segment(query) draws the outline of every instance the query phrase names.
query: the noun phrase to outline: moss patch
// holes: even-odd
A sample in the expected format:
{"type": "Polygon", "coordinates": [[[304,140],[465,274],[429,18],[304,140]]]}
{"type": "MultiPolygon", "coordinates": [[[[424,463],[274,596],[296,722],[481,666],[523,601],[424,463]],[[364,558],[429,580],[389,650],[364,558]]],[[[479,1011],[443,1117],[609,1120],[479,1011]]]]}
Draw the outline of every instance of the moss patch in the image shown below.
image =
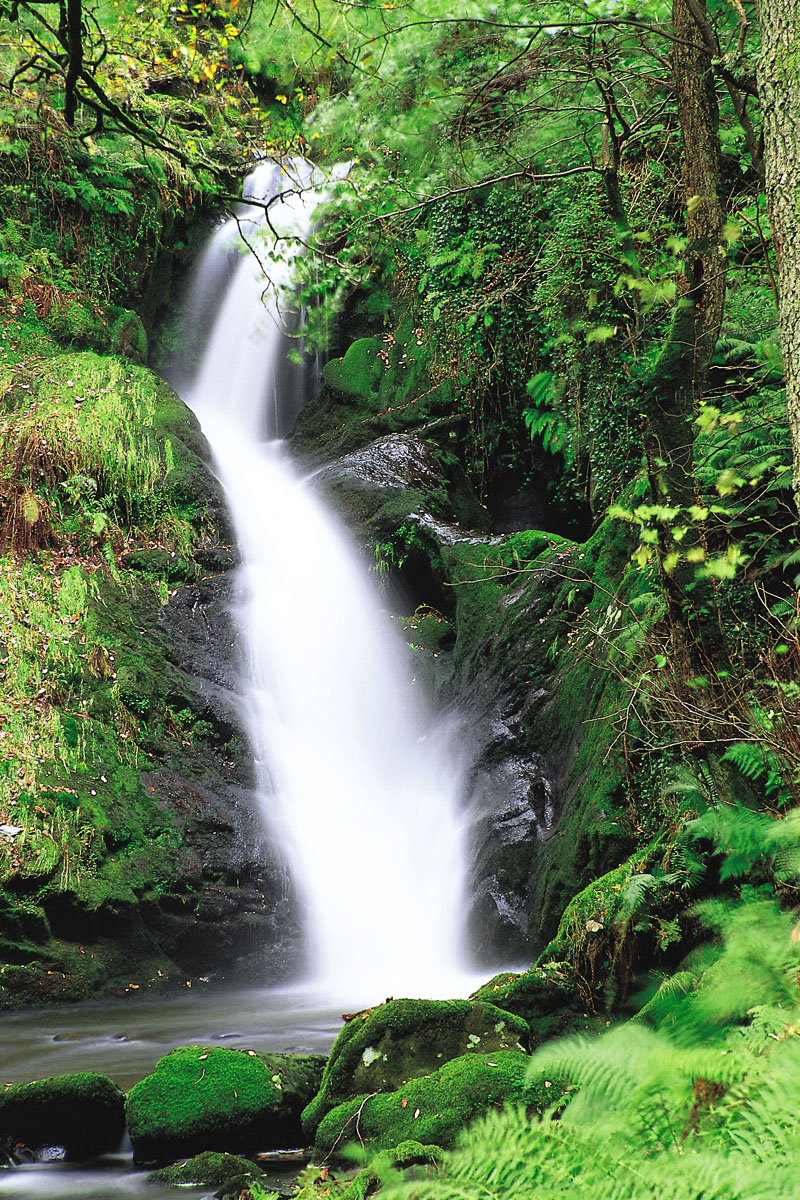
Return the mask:
{"type": "Polygon", "coordinates": [[[453,406],[452,383],[432,384],[429,376],[427,352],[409,321],[379,338],[361,338],[351,344],[343,357],[329,361],[323,371],[324,385],[319,396],[300,413],[293,442],[301,454],[318,462],[332,459],[355,450],[383,434],[420,428],[433,419],[449,415],[453,406]]]}
{"type": "Polygon", "coordinates": [[[411,1081],[392,1093],[356,1097],[336,1107],[325,1116],[318,1129],[314,1150],[316,1162],[340,1153],[349,1142],[359,1142],[371,1149],[387,1149],[407,1140],[446,1147],[452,1144],[460,1131],[490,1107],[507,1103],[526,1103],[532,1094],[525,1080],[531,1059],[526,1054],[499,1050],[496,1054],[469,1054],[450,1061],[430,1075],[411,1081]]]}
{"type": "Polygon", "coordinates": [[[579,1007],[579,998],[576,992],[569,965],[565,963],[549,962],[545,965],[534,967],[524,973],[502,973],[495,976],[475,992],[472,999],[487,1001],[507,1011],[522,1017],[530,1023],[560,1010],[579,1007]]]}

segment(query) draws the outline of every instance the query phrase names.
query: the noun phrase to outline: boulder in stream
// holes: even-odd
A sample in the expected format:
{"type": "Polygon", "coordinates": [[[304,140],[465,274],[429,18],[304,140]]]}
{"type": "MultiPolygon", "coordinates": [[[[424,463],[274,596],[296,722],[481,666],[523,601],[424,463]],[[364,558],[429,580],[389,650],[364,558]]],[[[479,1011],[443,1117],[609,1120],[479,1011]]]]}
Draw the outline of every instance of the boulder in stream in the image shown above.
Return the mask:
{"type": "Polygon", "coordinates": [[[394,1092],[356,1096],[329,1111],[319,1125],[314,1146],[314,1162],[320,1162],[340,1154],[346,1145],[355,1141],[371,1150],[387,1149],[412,1138],[424,1145],[450,1147],[462,1130],[491,1107],[508,1103],[524,1103],[540,1112],[565,1089],[552,1087],[552,1080],[527,1082],[531,1058],[523,1053],[505,1050],[494,1053],[472,1053],[451,1060],[429,1075],[411,1080],[394,1092]]]}
{"type": "Polygon", "coordinates": [[[72,1073],[18,1085],[10,1085],[0,1092],[0,1144],[12,1148],[20,1144],[35,1152],[52,1147],[62,1147],[66,1160],[79,1161],[114,1150],[119,1146],[124,1132],[124,1095],[116,1085],[104,1075],[93,1073],[72,1073]]]}
{"type": "Polygon", "coordinates": [[[147,1181],[177,1187],[202,1186],[219,1188],[227,1192],[235,1187],[237,1197],[250,1181],[257,1180],[262,1173],[253,1162],[241,1156],[211,1151],[206,1151],[189,1159],[152,1172],[147,1181]]]}
{"type": "MultiPolygon", "coordinates": [[[[524,1020],[483,1001],[398,999],[351,1017],[336,1039],[323,1076],[320,1090],[303,1114],[303,1130],[311,1138],[324,1116],[335,1106],[354,1096],[378,1092],[391,1092],[409,1080],[426,1075],[447,1061],[469,1053],[504,1051],[523,1052],[527,1044],[528,1028],[524,1020]]],[[[413,1135],[408,1133],[386,1146],[413,1135]]]]}
{"type": "Polygon", "coordinates": [[[196,1046],[176,1048],[157,1063],[154,1072],[133,1087],[126,1098],[125,1112],[135,1160],[140,1163],[167,1162],[207,1150],[241,1154],[301,1144],[300,1112],[319,1086],[325,1059],[320,1055],[271,1054],[196,1046]]]}

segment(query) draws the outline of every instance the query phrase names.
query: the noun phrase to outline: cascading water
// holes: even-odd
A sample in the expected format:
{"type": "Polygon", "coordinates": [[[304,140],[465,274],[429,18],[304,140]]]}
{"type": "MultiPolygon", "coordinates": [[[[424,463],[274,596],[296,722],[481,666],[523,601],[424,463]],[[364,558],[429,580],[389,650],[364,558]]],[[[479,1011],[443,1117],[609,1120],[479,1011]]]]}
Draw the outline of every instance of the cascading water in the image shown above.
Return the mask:
{"type": "Polygon", "coordinates": [[[299,247],[310,231],[318,195],[311,166],[296,160],[289,165],[261,164],[246,182],[245,196],[266,203],[267,218],[238,215],[217,231],[200,266],[195,290],[197,321],[209,310],[209,287],[219,292],[218,306],[197,377],[184,393],[210,442],[238,536],[242,556],[238,616],[249,649],[242,687],[268,829],[281,840],[306,914],[309,974],[331,994],[369,998],[379,994],[444,994],[462,968],[460,940],[465,864],[459,756],[446,729],[432,720],[411,688],[407,659],[379,605],[365,569],[339,527],[289,461],[282,441],[303,403],[303,372],[289,363],[283,308],[292,261],[272,263],[266,280],[253,249],[267,257],[270,243],[299,247]]]}

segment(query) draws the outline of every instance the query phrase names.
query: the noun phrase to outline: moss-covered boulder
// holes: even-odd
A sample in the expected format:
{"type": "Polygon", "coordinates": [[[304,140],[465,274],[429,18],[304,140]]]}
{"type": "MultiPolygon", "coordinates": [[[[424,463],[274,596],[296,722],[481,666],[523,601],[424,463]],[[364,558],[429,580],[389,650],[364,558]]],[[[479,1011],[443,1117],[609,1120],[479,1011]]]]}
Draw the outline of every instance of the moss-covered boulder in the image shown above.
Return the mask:
{"type": "Polygon", "coordinates": [[[348,1143],[356,1141],[370,1149],[381,1150],[396,1146],[403,1141],[414,1140],[423,1144],[448,1147],[463,1128],[494,1104],[535,1102],[536,1089],[525,1082],[531,1059],[521,1052],[501,1051],[492,1054],[467,1054],[446,1063],[432,1074],[412,1080],[393,1092],[353,1097],[329,1111],[319,1125],[314,1146],[314,1161],[320,1161],[340,1154],[348,1143]]]}
{"type": "Polygon", "coordinates": [[[154,1072],[132,1088],[126,1100],[125,1113],[136,1162],[164,1162],[210,1150],[239,1154],[301,1143],[300,1112],[319,1085],[324,1063],[324,1056],[280,1054],[262,1056],[254,1052],[193,1046],[177,1048],[158,1062],[154,1072]]]}
{"type": "Polygon", "coordinates": [[[520,973],[504,972],[496,975],[474,993],[471,999],[490,1002],[506,1011],[522,1017],[531,1025],[536,1026],[542,1019],[566,1010],[578,1010],[582,1007],[569,963],[549,962],[520,973]]]}
{"type": "Polygon", "coordinates": [[[262,1173],[251,1161],[243,1157],[226,1153],[207,1151],[186,1160],[152,1172],[148,1177],[148,1181],[176,1187],[201,1186],[220,1188],[234,1183],[244,1188],[249,1181],[257,1180],[262,1173]]]}
{"type": "Polygon", "coordinates": [[[527,1026],[524,1020],[483,1001],[441,1001],[398,999],[357,1015],[349,1020],[334,1043],[319,1092],[303,1113],[303,1130],[311,1138],[325,1114],[341,1102],[359,1094],[392,1091],[409,1080],[428,1074],[445,1062],[465,1054],[501,1051],[522,1052],[527,1044],[527,1026]]]}
{"type": "Polygon", "coordinates": [[[300,413],[292,444],[306,460],[316,465],[352,451],[383,434],[419,428],[424,422],[448,417],[452,411],[453,389],[450,381],[431,383],[427,349],[410,322],[404,322],[393,332],[385,333],[382,337],[360,338],[350,344],[342,358],[332,358],[324,367],[322,390],[300,413]]]}
{"type": "Polygon", "coordinates": [[[107,1076],[93,1073],[76,1073],[58,1076],[21,1085],[10,1085],[0,1092],[0,1144],[14,1145],[21,1144],[33,1150],[48,1146],[62,1147],[69,1160],[79,1161],[116,1149],[124,1132],[124,1095],[107,1076]]]}

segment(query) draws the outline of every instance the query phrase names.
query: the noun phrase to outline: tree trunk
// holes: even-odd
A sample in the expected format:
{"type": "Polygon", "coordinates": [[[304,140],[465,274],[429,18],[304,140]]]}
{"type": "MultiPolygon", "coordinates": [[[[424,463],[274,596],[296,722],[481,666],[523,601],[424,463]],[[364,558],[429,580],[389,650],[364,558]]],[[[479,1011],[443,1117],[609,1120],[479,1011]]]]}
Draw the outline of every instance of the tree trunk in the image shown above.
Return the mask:
{"type": "Polygon", "coordinates": [[[794,0],[759,0],[762,48],[758,71],[759,92],[764,116],[764,128],[767,202],[777,260],[780,295],[779,316],[785,375],[788,413],[793,453],[793,487],[796,505],[800,512],[800,8],[794,0]]]}
{"type": "MultiPolygon", "coordinates": [[[[647,386],[646,438],[650,472],[656,498],[683,507],[694,502],[693,461],[694,418],[721,325],[726,283],[726,256],[722,236],[724,212],[720,197],[721,165],[718,133],[719,115],[710,55],[686,0],[673,0],[673,24],[677,37],[670,55],[684,150],[684,191],[687,208],[686,230],[688,240],[680,298],[669,335],[647,386]]],[[[705,13],[705,0],[694,4],[705,13]]]]}

